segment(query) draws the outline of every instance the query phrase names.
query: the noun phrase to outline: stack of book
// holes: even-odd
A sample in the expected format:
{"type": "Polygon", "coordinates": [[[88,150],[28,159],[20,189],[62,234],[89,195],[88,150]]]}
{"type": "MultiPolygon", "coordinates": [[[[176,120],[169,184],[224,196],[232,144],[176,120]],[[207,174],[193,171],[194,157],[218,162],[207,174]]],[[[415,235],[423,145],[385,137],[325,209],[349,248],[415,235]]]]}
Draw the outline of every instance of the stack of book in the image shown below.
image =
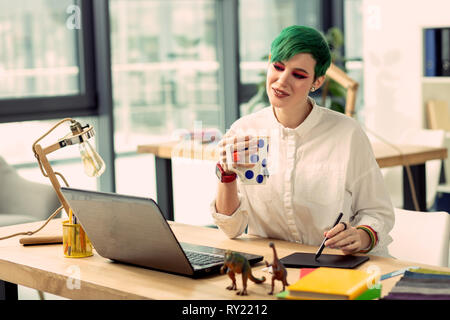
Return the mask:
{"type": "Polygon", "coordinates": [[[381,293],[381,285],[379,282],[380,275],[377,273],[368,273],[361,270],[334,268],[329,268],[322,267],[315,269],[302,270],[300,278],[297,282],[287,287],[287,290],[276,296],[281,299],[293,299],[326,300],[372,300],[380,297],[381,293]]]}
{"type": "Polygon", "coordinates": [[[425,29],[425,37],[424,42],[425,46],[424,50],[425,56],[425,77],[450,76],[450,28],[431,28],[429,29],[425,29]]]}
{"type": "Polygon", "coordinates": [[[450,272],[443,272],[419,268],[421,269],[415,269],[411,271],[406,271],[402,278],[397,283],[387,296],[383,297],[383,300],[450,300],[450,272]]]}

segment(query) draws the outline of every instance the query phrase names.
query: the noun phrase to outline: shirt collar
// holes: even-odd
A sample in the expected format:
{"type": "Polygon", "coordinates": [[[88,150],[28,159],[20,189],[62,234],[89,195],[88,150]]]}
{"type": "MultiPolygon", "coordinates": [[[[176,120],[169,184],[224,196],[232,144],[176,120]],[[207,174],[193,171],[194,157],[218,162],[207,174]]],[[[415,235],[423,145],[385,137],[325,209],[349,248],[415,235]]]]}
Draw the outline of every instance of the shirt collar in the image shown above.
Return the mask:
{"type": "Polygon", "coordinates": [[[319,123],[321,114],[320,107],[316,104],[315,100],[308,96],[308,99],[312,106],[312,109],[310,113],[307,117],[300,125],[293,129],[284,127],[281,123],[279,123],[275,115],[274,107],[270,108],[272,109],[271,115],[273,124],[274,124],[279,128],[281,132],[283,137],[291,132],[293,132],[299,136],[305,135],[311,129],[319,123]]]}

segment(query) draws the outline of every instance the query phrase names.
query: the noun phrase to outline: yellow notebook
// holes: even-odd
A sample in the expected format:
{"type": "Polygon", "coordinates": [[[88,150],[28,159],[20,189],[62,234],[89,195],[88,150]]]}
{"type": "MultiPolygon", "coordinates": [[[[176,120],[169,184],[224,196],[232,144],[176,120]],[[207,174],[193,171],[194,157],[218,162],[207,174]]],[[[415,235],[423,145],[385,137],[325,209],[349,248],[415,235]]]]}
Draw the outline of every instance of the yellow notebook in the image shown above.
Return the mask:
{"type": "Polygon", "coordinates": [[[322,299],[353,300],[378,282],[380,275],[377,273],[368,273],[361,270],[320,267],[299,280],[295,283],[287,287],[291,296],[302,299],[322,299]]]}

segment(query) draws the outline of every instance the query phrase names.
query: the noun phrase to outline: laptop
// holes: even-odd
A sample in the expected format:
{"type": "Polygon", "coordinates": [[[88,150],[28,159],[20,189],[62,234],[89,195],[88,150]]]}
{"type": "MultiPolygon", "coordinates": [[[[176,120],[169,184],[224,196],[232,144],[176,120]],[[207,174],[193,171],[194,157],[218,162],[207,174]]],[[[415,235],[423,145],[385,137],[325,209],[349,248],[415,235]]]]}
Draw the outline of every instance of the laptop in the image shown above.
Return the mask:
{"type": "MultiPolygon", "coordinates": [[[[157,204],[152,199],[118,194],[92,191],[63,187],[61,191],[67,200],[98,254],[114,261],[130,264],[192,277],[198,277],[219,272],[224,260],[224,254],[226,250],[222,249],[179,242],[170,227],[157,204]]],[[[263,260],[263,256],[240,252],[252,265],[263,260]]]]}

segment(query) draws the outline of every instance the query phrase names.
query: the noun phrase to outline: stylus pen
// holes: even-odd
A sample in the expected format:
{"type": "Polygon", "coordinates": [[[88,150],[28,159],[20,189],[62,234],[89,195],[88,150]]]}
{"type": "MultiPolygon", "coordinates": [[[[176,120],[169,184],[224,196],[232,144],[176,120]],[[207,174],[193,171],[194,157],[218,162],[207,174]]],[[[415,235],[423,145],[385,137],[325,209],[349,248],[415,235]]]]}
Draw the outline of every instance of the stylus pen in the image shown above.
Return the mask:
{"type": "MultiPolygon", "coordinates": [[[[325,247],[325,243],[327,239],[329,238],[325,237],[315,256],[315,260],[318,260],[322,252],[325,247]]],[[[338,217],[336,221],[333,226],[333,228],[338,224],[341,219],[343,215],[343,213],[341,212],[338,217]]]]}

